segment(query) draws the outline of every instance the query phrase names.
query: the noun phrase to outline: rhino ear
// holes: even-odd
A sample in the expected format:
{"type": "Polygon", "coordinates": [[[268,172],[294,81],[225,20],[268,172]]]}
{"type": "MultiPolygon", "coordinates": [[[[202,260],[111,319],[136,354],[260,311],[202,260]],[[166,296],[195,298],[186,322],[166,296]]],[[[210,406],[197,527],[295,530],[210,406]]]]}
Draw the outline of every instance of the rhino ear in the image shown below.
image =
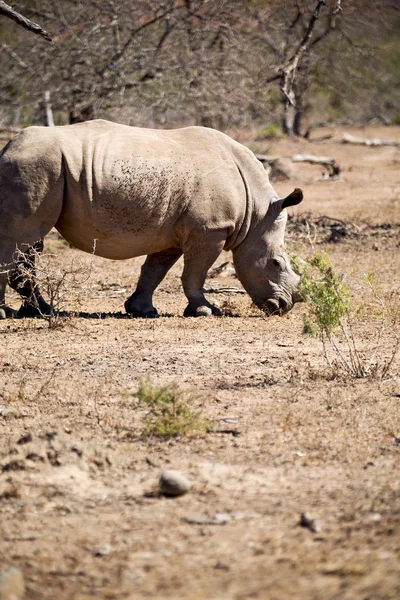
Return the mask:
{"type": "Polygon", "coordinates": [[[301,189],[299,188],[295,188],[294,191],[285,198],[279,200],[280,206],[280,210],[282,210],[290,206],[297,205],[303,200],[303,193],[301,189]]]}

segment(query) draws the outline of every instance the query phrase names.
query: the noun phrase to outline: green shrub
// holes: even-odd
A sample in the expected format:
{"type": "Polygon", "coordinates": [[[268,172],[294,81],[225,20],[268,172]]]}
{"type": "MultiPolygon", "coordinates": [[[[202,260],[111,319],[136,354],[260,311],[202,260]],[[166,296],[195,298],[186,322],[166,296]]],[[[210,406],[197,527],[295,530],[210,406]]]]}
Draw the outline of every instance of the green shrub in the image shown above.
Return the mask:
{"type": "Polygon", "coordinates": [[[264,139],[277,138],[282,136],[282,131],[281,126],[275,123],[270,123],[261,130],[258,132],[257,139],[264,139]]]}
{"type": "Polygon", "coordinates": [[[350,308],[349,297],[349,293],[341,281],[339,276],[333,269],[331,262],[327,254],[315,252],[314,256],[309,259],[306,263],[302,273],[301,294],[307,302],[310,308],[309,314],[305,315],[303,332],[316,336],[318,332],[322,334],[331,334],[340,324],[341,318],[348,314],[350,308]]]}
{"type": "Polygon", "coordinates": [[[377,318],[380,322],[374,335],[375,339],[374,346],[368,350],[359,348],[360,341],[355,332],[355,321],[366,312],[367,306],[364,302],[358,305],[352,302],[349,290],[344,285],[342,279],[335,271],[327,254],[315,251],[311,258],[303,262],[295,255],[291,257],[293,268],[301,277],[301,294],[308,305],[308,311],[303,318],[303,333],[321,338],[325,358],[329,366],[354,378],[363,378],[372,376],[383,378],[388,374],[398,350],[399,341],[395,333],[389,358],[378,363],[378,354],[381,348],[385,326],[385,305],[378,291],[374,274],[370,272],[365,274],[360,295],[366,299],[369,294],[370,303],[368,307],[370,315],[377,318]]]}

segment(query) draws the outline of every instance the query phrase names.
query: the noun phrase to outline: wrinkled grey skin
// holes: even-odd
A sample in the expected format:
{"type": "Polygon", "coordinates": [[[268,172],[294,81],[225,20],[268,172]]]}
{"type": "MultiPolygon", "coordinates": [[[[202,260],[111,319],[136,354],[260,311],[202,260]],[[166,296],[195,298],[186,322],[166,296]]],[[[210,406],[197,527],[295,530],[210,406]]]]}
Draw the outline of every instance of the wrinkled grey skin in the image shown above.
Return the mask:
{"type": "Polygon", "coordinates": [[[203,287],[207,272],[223,249],[232,251],[235,268],[240,281],[257,306],[269,314],[281,314],[290,310],[297,299],[299,278],[292,270],[287,257],[282,250],[287,217],[285,207],[301,202],[302,190],[296,190],[285,199],[278,198],[261,164],[250,150],[216,130],[198,127],[164,131],[135,128],[99,120],[75,125],[49,128],[29,127],[16,136],[6,147],[0,157],[0,263],[4,265],[0,278],[0,305],[9,316],[12,311],[6,307],[4,297],[7,282],[20,292],[24,303],[19,314],[34,314],[33,296],[43,312],[48,308],[35,284],[21,284],[18,264],[13,256],[17,245],[26,255],[19,261],[27,263],[31,247],[54,227],[75,247],[91,253],[96,239],[95,254],[115,260],[147,255],[135,293],[124,303],[127,312],[140,317],[157,316],[152,300],[153,292],[180,256],[184,257],[182,284],[188,303],[184,315],[189,316],[211,315],[219,312],[203,296],[203,287]]]}

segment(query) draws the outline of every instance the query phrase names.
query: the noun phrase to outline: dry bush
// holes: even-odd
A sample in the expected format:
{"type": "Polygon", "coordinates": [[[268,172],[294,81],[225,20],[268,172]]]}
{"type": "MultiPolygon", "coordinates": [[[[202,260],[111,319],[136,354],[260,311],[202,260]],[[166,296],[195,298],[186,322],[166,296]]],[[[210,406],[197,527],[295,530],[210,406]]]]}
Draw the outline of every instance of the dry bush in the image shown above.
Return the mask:
{"type": "MultiPolygon", "coordinates": [[[[24,288],[29,283],[32,290],[31,297],[27,299],[37,310],[42,318],[47,320],[49,327],[53,328],[69,322],[67,318],[73,316],[73,312],[66,312],[67,303],[76,307],[80,306],[83,293],[85,297],[90,289],[89,281],[92,273],[93,259],[88,264],[79,257],[73,257],[65,267],[60,264],[59,258],[56,253],[40,252],[33,245],[29,249],[29,256],[18,248],[14,254],[14,260],[18,265],[19,273],[21,277],[20,286],[24,288]],[[38,296],[35,292],[38,288],[43,292],[50,307],[48,313],[43,311],[38,296]]],[[[94,257],[96,245],[94,241],[92,255],[94,257]]]]}

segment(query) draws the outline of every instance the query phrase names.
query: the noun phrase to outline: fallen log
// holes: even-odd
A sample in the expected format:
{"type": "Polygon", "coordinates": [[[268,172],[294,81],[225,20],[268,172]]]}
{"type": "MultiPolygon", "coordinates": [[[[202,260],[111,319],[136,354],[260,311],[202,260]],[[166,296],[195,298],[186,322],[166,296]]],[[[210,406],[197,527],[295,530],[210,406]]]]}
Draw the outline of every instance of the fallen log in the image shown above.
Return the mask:
{"type": "MultiPolygon", "coordinates": [[[[328,174],[329,178],[339,177],[338,176],[340,173],[340,167],[336,161],[333,157],[325,156],[317,156],[305,154],[295,154],[290,157],[291,162],[306,162],[314,164],[320,164],[327,167],[328,174]]],[[[271,165],[281,157],[274,155],[270,155],[256,154],[256,158],[262,162],[267,168],[271,165]]]]}
{"type": "Polygon", "coordinates": [[[379,146],[391,146],[400,147],[400,142],[398,141],[382,140],[378,138],[371,138],[371,139],[354,136],[346,132],[343,135],[342,143],[362,145],[370,146],[374,147],[379,146]]]}
{"type": "Polygon", "coordinates": [[[303,154],[296,154],[291,156],[291,160],[294,162],[305,162],[313,164],[320,164],[327,167],[329,177],[337,177],[340,172],[340,168],[337,162],[333,157],[325,156],[318,156],[303,154]]]}

